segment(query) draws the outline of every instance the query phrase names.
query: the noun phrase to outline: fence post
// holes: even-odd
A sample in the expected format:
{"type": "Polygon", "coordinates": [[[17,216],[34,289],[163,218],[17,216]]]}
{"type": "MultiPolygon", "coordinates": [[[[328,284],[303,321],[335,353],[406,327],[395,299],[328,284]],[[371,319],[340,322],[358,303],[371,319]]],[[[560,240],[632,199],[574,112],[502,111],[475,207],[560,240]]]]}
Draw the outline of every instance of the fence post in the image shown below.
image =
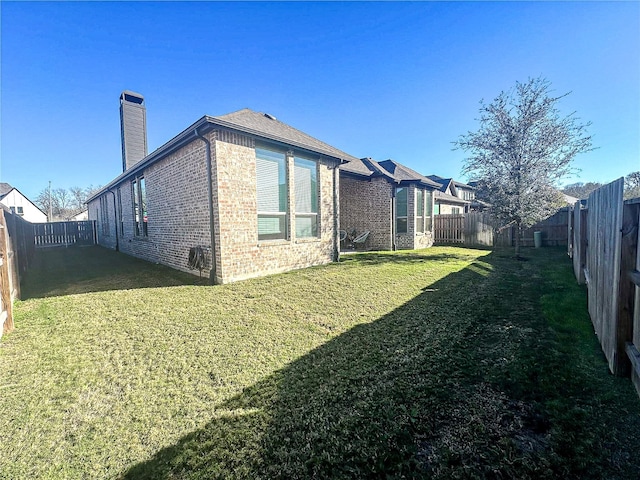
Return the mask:
{"type": "MultiPolygon", "coordinates": [[[[627,346],[627,353],[631,352],[636,358],[640,357],[639,351],[640,349],[640,266],[640,208],[639,206],[636,218],[637,233],[636,236],[637,238],[635,247],[636,251],[634,278],[635,291],[634,296],[633,331],[632,344],[627,346]]],[[[640,396],[640,365],[636,362],[631,361],[633,366],[631,378],[637,392],[640,396]]]]}
{"type": "Polygon", "coordinates": [[[10,333],[14,328],[12,307],[11,288],[9,278],[9,267],[7,241],[7,229],[4,210],[0,207],[0,295],[2,307],[0,310],[3,318],[3,324],[2,333],[10,333]]]}

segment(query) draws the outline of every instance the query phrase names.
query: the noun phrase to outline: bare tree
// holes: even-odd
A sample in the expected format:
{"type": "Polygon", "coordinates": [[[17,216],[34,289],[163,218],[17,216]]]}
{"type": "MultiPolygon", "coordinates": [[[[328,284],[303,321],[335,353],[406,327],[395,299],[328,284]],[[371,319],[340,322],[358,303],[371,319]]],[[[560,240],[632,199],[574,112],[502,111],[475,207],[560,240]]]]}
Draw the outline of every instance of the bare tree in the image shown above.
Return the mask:
{"type": "Polygon", "coordinates": [[[640,197],[640,171],[636,171],[629,174],[625,177],[624,199],[629,199],[633,198],[640,197]]]}
{"type": "MultiPolygon", "coordinates": [[[[44,188],[46,189],[41,190],[37,197],[34,199],[34,203],[44,212],[48,215],[50,204],[50,193],[49,188],[44,188]]],[[[51,221],[51,219],[48,220],[51,221]]]]}
{"type": "Polygon", "coordinates": [[[574,113],[562,117],[557,106],[559,101],[567,95],[551,96],[550,81],[540,77],[523,83],[517,82],[514,88],[506,92],[502,92],[489,104],[481,103],[478,131],[462,134],[454,144],[454,149],[461,149],[468,153],[462,171],[483,183],[493,215],[505,224],[514,224],[517,228],[515,247],[516,257],[520,254],[520,229],[533,225],[552,213],[557,197],[554,183],[569,173],[573,159],[580,153],[592,150],[591,136],[585,133],[590,123],[580,124],[574,113]]]}
{"type": "Polygon", "coordinates": [[[85,209],[85,203],[88,197],[101,188],[100,186],[96,187],[91,185],[85,188],[77,187],[70,187],[69,189],[61,188],[52,189],[51,191],[47,188],[42,190],[35,199],[34,203],[44,211],[49,212],[49,207],[51,207],[52,218],[48,220],[55,221],[68,220],[85,209]]]}
{"type": "Polygon", "coordinates": [[[595,190],[603,186],[604,184],[597,182],[586,182],[588,183],[577,182],[577,183],[566,185],[561,191],[567,195],[575,197],[579,199],[584,199],[588,198],[589,194],[595,190]]]}
{"type": "Polygon", "coordinates": [[[84,209],[84,205],[87,197],[85,189],[77,186],[69,187],[69,191],[71,198],[72,208],[78,213],[84,209]]]}

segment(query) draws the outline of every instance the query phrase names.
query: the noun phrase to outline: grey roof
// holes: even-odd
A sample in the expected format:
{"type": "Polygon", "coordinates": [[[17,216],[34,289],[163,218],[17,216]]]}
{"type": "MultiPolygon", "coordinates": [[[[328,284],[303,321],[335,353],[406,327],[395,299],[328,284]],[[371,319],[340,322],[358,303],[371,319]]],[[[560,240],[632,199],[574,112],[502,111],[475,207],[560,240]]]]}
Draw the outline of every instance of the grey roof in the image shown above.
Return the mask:
{"type": "Polygon", "coordinates": [[[257,112],[246,108],[238,111],[223,115],[209,118],[211,122],[265,138],[299,147],[315,152],[346,161],[357,160],[356,158],[278,120],[273,116],[268,114],[257,112]]]}
{"type": "Polygon", "coordinates": [[[422,175],[394,160],[386,160],[378,162],[370,158],[363,158],[354,160],[340,166],[340,170],[347,173],[365,177],[384,177],[389,181],[397,183],[404,182],[416,182],[436,189],[441,186],[422,175]]]}
{"type": "Polygon", "coordinates": [[[434,195],[435,200],[446,203],[463,204],[470,204],[471,202],[438,190],[437,190],[434,195]]]}
{"type": "Polygon", "coordinates": [[[2,182],[0,182],[0,199],[7,195],[10,191],[14,189],[10,184],[2,182]]]}
{"type": "Polygon", "coordinates": [[[440,187],[440,184],[409,168],[393,160],[389,159],[377,163],[394,177],[398,181],[416,181],[436,189],[440,187]]]}
{"type": "Polygon", "coordinates": [[[471,189],[475,190],[476,188],[475,186],[465,183],[454,180],[452,180],[455,186],[458,187],[471,189]]]}
{"type": "Polygon", "coordinates": [[[449,186],[452,180],[451,178],[446,178],[440,177],[436,175],[428,175],[427,177],[433,181],[438,183],[439,184],[440,184],[439,190],[442,192],[446,192],[449,188],[449,186]]]}
{"type": "Polygon", "coordinates": [[[561,192],[560,192],[563,196],[564,200],[569,204],[573,205],[581,199],[576,198],[576,197],[565,194],[561,192]]]}
{"type": "Polygon", "coordinates": [[[126,179],[140,172],[145,168],[191,142],[196,138],[195,131],[204,133],[218,127],[222,127],[240,132],[271,141],[287,145],[323,155],[345,162],[357,160],[357,158],[350,155],[279,121],[273,116],[247,109],[243,109],[238,111],[216,117],[204,116],[121,174],[87,199],[87,203],[93,200],[126,179]]]}
{"type": "Polygon", "coordinates": [[[365,164],[364,159],[353,159],[347,163],[340,165],[340,170],[349,173],[354,174],[365,177],[371,177],[375,175],[376,171],[365,164]]]}
{"type": "Polygon", "coordinates": [[[442,185],[439,190],[442,192],[446,192],[451,184],[453,184],[454,188],[457,187],[466,188],[474,190],[477,188],[473,185],[467,184],[457,181],[452,178],[446,178],[435,175],[428,175],[427,177],[432,180],[442,185]]]}

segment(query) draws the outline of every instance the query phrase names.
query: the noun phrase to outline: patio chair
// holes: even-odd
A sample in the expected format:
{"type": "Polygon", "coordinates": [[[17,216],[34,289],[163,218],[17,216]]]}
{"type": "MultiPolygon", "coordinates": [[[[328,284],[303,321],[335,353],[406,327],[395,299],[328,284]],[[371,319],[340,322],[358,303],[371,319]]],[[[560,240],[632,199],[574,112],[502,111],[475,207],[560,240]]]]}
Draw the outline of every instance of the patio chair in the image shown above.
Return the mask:
{"type": "Polygon", "coordinates": [[[367,240],[370,233],[370,231],[367,231],[359,235],[352,240],[352,243],[355,249],[357,249],[358,245],[362,245],[364,247],[365,243],[367,240]]]}

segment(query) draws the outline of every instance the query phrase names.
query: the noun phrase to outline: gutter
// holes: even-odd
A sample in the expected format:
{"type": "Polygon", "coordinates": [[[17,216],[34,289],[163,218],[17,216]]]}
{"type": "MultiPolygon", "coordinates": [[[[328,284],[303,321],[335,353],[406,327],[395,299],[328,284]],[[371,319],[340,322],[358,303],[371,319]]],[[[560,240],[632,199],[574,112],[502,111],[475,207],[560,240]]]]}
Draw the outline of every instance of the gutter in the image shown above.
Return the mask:
{"type": "Polygon", "coordinates": [[[208,197],[209,219],[211,251],[211,268],[209,274],[209,285],[216,285],[216,265],[215,242],[214,220],[212,192],[212,168],[211,145],[210,141],[199,132],[197,126],[194,129],[195,136],[205,142],[207,174],[207,187],[208,197]]]}
{"type": "Polygon", "coordinates": [[[333,169],[333,228],[334,260],[336,262],[340,262],[339,233],[339,203],[338,199],[339,191],[338,183],[339,179],[339,165],[341,164],[336,164],[333,169]]]}
{"type": "Polygon", "coordinates": [[[395,184],[391,183],[391,197],[392,203],[391,214],[392,226],[391,230],[392,238],[392,251],[397,251],[396,236],[396,188],[395,184]]]}
{"type": "MultiPolygon", "coordinates": [[[[341,164],[350,162],[352,157],[347,154],[337,156],[338,152],[331,152],[321,147],[310,148],[294,141],[246,127],[205,115],[183,131],[132,166],[87,199],[87,204],[126,179],[145,169],[156,161],[172,153],[193,140],[193,132],[203,128],[220,127],[258,137],[261,141],[272,142],[289,145],[308,153],[319,153],[324,156],[338,160],[341,164]]],[[[201,138],[196,132],[196,137],[201,138]]]]}

